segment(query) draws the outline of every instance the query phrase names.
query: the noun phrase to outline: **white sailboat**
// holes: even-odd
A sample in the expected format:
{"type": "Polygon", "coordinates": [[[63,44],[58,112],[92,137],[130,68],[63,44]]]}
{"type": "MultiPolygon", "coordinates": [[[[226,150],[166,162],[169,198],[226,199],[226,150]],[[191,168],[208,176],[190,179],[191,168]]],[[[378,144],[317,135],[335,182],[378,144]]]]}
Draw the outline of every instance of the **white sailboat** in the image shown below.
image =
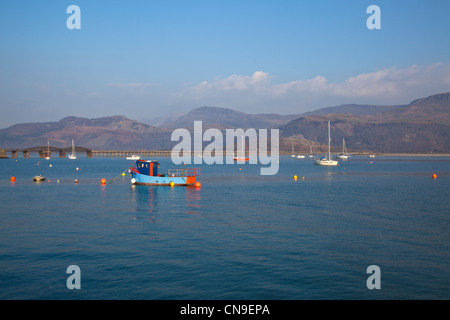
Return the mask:
{"type": "Polygon", "coordinates": [[[312,153],[312,146],[310,146],[310,153],[308,157],[311,158],[315,157],[314,156],[312,153]]]}
{"type": "Polygon", "coordinates": [[[293,142],[291,142],[292,150],[291,157],[294,158],[297,156],[294,154],[294,149],[293,142]]]}
{"type": "Polygon", "coordinates": [[[337,158],[342,159],[348,159],[350,156],[348,154],[345,143],[345,139],[343,137],[343,150],[342,154],[338,155],[337,158]]]}
{"type": "Polygon", "coordinates": [[[48,142],[47,155],[45,159],[48,160],[50,160],[50,154],[49,143],[49,139],[48,142]]]}
{"type": "Polygon", "coordinates": [[[72,153],[67,157],[70,159],[77,159],[76,154],[76,152],[74,144],[74,140],[72,138],[72,153]]]}
{"type": "Polygon", "coordinates": [[[249,161],[249,157],[246,157],[245,154],[246,150],[245,149],[245,145],[244,136],[242,136],[241,139],[241,152],[236,155],[236,154],[234,155],[233,160],[236,161],[249,161]]]}
{"type": "Polygon", "coordinates": [[[336,160],[332,160],[331,157],[331,140],[330,125],[330,121],[328,121],[328,153],[326,157],[323,157],[320,159],[315,160],[315,164],[317,165],[328,166],[334,166],[338,165],[338,161],[336,160]]]}

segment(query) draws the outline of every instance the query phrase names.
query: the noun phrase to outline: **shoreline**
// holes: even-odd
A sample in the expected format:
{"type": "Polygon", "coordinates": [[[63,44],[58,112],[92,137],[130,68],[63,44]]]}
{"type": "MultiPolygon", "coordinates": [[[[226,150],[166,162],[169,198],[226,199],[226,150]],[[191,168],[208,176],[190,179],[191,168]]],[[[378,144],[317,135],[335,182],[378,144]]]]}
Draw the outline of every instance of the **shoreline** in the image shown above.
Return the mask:
{"type": "MultiPolygon", "coordinates": [[[[435,153],[375,153],[375,155],[376,157],[381,156],[399,156],[418,157],[450,157],[450,154],[448,153],[439,154],[435,153]]],[[[352,155],[359,156],[369,156],[369,154],[354,154],[352,155]]]]}

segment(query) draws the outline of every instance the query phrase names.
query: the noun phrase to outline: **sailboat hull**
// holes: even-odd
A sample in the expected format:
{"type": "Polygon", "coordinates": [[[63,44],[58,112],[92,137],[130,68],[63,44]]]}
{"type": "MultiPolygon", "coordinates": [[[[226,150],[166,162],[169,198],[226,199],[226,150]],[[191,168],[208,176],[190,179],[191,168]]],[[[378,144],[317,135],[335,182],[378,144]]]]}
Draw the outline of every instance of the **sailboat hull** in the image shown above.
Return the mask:
{"type": "Polygon", "coordinates": [[[338,161],[325,159],[317,159],[319,160],[315,160],[315,164],[317,165],[328,166],[334,166],[338,165],[338,161]]]}

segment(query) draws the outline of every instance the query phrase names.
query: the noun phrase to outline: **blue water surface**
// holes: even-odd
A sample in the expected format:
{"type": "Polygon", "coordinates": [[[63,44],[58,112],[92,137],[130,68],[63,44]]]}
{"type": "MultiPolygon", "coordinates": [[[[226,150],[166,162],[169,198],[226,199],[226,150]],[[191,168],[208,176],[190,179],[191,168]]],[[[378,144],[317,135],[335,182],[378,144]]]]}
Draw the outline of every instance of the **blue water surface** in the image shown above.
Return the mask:
{"type": "MultiPolygon", "coordinates": [[[[336,167],[315,166],[311,160],[281,156],[278,175],[261,176],[259,165],[240,164],[226,165],[186,165],[201,168],[201,188],[136,186],[131,185],[129,175],[122,176],[131,163],[124,159],[0,159],[0,299],[264,299],[287,300],[316,299],[450,299],[450,158],[438,157],[354,157],[336,167]],[[81,271],[81,289],[69,290],[65,282],[70,275],[65,272],[70,265],[78,265],[81,271]],[[381,289],[368,289],[366,282],[370,275],[366,269],[371,265],[379,265],[381,289]],[[46,176],[47,180],[41,183],[32,182],[32,177],[39,174],[46,176]],[[99,184],[102,178],[108,179],[106,185],[99,184]],[[11,175],[17,179],[10,183],[11,175]]],[[[173,165],[170,158],[160,158],[160,171],[185,167],[173,165]]]]}

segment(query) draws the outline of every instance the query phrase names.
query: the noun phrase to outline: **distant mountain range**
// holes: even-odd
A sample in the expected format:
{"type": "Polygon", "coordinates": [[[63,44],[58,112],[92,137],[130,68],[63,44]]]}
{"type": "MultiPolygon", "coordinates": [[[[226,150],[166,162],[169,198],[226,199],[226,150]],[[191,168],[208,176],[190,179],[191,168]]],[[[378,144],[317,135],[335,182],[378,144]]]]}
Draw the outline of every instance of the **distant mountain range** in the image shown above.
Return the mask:
{"type": "Polygon", "coordinates": [[[319,109],[315,111],[293,115],[267,114],[248,114],[232,109],[202,106],[184,114],[173,114],[158,119],[148,120],[144,123],[121,116],[114,116],[92,119],[76,117],[68,117],[56,122],[34,123],[22,123],[0,130],[0,148],[24,148],[47,144],[48,139],[53,147],[69,147],[73,138],[76,145],[102,150],[138,150],[143,149],[170,150],[176,142],[169,141],[174,128],[183,128],[192,129],[194,121],[203,121],[203,128],[213,127],[223,130],[227,128],[279,128],[281,136],[280,149],[289,152],[294,148],[295,153],[308,153],[311,145],[315,152],[323,151],[327,140],[327,120],[332,122],[332,137],[335,148],[339,150],[344,137],[348,150],[358,151],[412,153],[450,152],[450,91],[416,100],[406,105],[363,105],[349,104],[319,109]]]}
{"type": "Polygon", "coordinates": [[[5,129],[0,129],[0,146],[5,149],[12,148],[23,148],[46,145],[48,140],[53,147],[66,147],[71,145],[72,138],[76,145],[101,150],[137,150],[141,149],[160,150],[171,148],[170,139],[171,131],[155,127],[121,116],[114,116],[91,119],[70,116],[63,119],[57,122],[33,123],[29,123],[17,124],[5,129]]]}
{"type": "Polygon", "coordinates": [[[333,113],[317,116],[308,116],[299,118],[279,128],[282,137],[286,139],[298,138],[304,145],[309,141],[327,143],[327,120],[332,121],[332,134],[334,145],[341,145],[344,138],[348,149],[357,150],[369,150],[374,152],[391,153],[441,153],[450,151],[450,93],[443,93],[416,100],[407,105],[388,110],[384,112],[372,115],[362,115],[333,113]]]}
{"type": "Polygon", "coordinates": [[[296,119],[307,116],[314,115],[323,115],[337,113],[348,113],[356,115],[373,115],[387,111],[396,110],[404,105],[385,106],[381,105],[368,105],[346,104],[338,106],[324,108],[313,111],[300,114],[286,115],[274,114],[248,114],[235,110],[227,108],[212,107],[204,106],[193,110],[186,114],[178,113],[174,113],[167,116],[143,121],[150,125],[167,128],[193,127],[193,121],[202,121],[207,127],[224,128],[275,128],[286,124],[296,119]]]}

